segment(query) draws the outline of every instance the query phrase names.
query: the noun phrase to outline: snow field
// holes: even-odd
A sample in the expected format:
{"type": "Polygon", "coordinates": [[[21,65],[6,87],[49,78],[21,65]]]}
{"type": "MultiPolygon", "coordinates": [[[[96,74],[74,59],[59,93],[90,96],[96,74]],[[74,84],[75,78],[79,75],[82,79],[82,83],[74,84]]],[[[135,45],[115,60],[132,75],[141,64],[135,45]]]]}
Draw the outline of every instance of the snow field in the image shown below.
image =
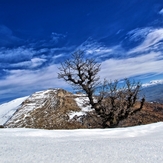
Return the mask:
{"type": "Polygon", "coordinates": [[[51,130],[29,129],[0,129],[0,162],[3,163],[45,163],[88,163],[128,163],[163,163],[163,157],[162,153],[163,149],[163,122],[158,123],[147,125],[132,127],[123,128],[107,129],[91,129],[69,130],[51,130]]]}

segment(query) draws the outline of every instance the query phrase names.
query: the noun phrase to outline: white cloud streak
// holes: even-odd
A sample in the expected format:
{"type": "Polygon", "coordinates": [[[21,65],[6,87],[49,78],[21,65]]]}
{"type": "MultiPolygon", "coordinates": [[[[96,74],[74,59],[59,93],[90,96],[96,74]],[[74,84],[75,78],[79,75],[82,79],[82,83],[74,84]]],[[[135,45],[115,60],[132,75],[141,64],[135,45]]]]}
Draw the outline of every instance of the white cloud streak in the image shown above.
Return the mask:
{"type": "Polygon", "coordinates": [[[13,64],[10,64],[10,68],[22,67],[23,69],[23,67],[27,68],[31,68],[29,69],[34,68],[38,68],[36,67],[41,66],[45,61],[46,63],[46,59],[38,58],[33,58],[29,61],[26,61],[13,64]]]}
{"type": "Polygon", "coordinates": [[[148,27],[144,28],[137,28],[127,33],[127,35],[131,41],[139,41],[141,39],[145,38],[152,30],[152,28],[148,27]]]}
{"type": "Polygon", "coordinates": [[[28,48],[21,46],[23,47],[19,47],[14,49],[3,49],[5,48],[0,49],[0,60],[3,60],[8,61],[12,60],[12,63],[15,59],[15,61],[18,60],[26,59],[30,60],[36,52],[36,50],[35,52],[32,48],[28,48]]]}
{"type": "Polygon", "coordinates": [[[142,75],[150,73],[163,73],[163,60],[159,60],[159,58],[162,58],[162,56],[160,52],[151,52],[151,53],[144,55],[138,56],[133,58],[121,59],[118,60],[114,59],[110,59],[103,62],[102,62],[100,75],[102,78],[113,79],[111,80],[118,79],[122,79],[132,77],[138,75],[142,75]]]}
{"type": "MultiPolygon", "coordinates": [[[[128,52],[128,54],[137,53],[139,53],[152,50],[154,46],[158,47],[156,45],[161,41],[163,41],[163,28],[159,28],[161,29],[154,29],[147,34],[146,35],[146,36],[143,42],[138,46],[132,49],[128,52]]],[[[157,50],[156,48],[155,50],[157,50]]]]}
{"type": "MultiPolygon", "coordinates": [[[[20,86],[25,85],[23,86],[28,85],[28,86],[32,84],[36,85],[36,82],[39,86],[39,84],[43,82],[43,83],[52,79],[55,79],[56,77],[57,72],[55,71],[57,70],[56,65],[52,65],[54,66],[50,66],[40,70],[13,70],[9,71],[10,75],[6,78],[4,83],[2,84],[1,85],[1,86],[14,85],[18,85],[20,86]]],[[[51,85],[50,83],[53,83],[51,82],[47,84],[47,85],[51,85]]]]}
{"type": "MultiPolygon", "coordinates": [[[[10,90],[10,92],[14,90],[18,90],[14,93],[20,94],[23,89],[25,91],[32,90],[30,91],[37,90],[52,88],[64,88],[67,86],[65,82],[61,80],[58,79],[57,75],[58,69],[58,65],[52,65],[45,68],[38,70],[12,70],[8,72],[10,73],[5,80],[1,80],[0,84],[0,88],[10,88],[10,90]]],[[[3,89],[3,92],[1,90],[0,94],[2,95],[2,93],[7,93],[9,90],[9,89],[3,89]]]]}
{"type": "Polygon", "coordinates": [[[107,47],[103,45],[92,39],[89,39],[87,40],[78,47],[77,49],[79,49],[85,52],[86,54],[87,55],[92,57],[92,55],[96,57],[96,59],[102,58],[104,57],[108,57],[112,56],[113,57],[118,57],[116,56],[120,54],[122,55],[124,51],[120,45],[118,45],[111,47],[107,47]]]}

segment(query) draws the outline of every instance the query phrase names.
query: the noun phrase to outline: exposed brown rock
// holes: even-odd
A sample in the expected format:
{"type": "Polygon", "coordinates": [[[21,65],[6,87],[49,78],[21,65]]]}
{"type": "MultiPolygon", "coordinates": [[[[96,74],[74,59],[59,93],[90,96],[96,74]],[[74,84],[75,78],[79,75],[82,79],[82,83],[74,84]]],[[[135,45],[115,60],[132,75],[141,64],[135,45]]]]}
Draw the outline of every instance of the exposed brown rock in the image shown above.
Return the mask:
{"type": "Polygon", "coordinates": [[[22,105],[13,116],[5,125],[5,127],[17,127],[36,128],[53,129],[57,129],[66,128],[64,129],[73,128],[81,128],[81,124],[79,122],[75,123],[73,123],[69,122],[69,118],[68,114],[70,111],[79,111],[80,109],[77,105],[73,98],[72,94],[64,90],[60,89],[56,90],[52,89],[44,92],[37,92],[31,96],[22,103],[22,105]]]}

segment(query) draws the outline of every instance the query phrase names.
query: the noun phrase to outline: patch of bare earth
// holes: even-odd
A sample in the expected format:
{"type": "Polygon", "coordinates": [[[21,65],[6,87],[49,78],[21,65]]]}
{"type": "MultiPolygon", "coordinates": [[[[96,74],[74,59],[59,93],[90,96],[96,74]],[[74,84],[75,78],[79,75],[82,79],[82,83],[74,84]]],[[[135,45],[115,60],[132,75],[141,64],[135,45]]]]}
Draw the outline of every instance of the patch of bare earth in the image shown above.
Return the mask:
{"type": "Polygon", "coordinates": [[[155,103],[150,103],[146,102],[143,108],[140,112],[138,112],[135,114],[130,116],[126,119],[120,122],[118,127],[122,127],[133,126],[147,124],[163,121],[163,104],[155,103]]]}

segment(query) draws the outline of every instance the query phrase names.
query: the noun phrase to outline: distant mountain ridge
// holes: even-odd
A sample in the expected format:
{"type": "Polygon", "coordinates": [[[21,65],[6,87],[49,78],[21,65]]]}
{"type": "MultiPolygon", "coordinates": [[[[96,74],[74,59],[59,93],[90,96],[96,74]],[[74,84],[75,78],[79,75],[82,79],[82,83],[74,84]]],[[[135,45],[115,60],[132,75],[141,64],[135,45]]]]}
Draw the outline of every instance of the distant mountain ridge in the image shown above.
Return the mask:
{"type": "Polygon", "coordinates": [[[161,82],[152,82],[151,85],[149,84],[142,88],[140,95],[140,96],[144,96],[145,94],[145,97],[146,101],[151,102],[156,102],[163,103],[163,83],[161,82]]]}
{"type": "Polygon", "coordinates": [[[142,86],[144,87],[155,86],[153,85],[163,84],[163,80],[153,80],[148,83],[143,84],[142,86]]]}

